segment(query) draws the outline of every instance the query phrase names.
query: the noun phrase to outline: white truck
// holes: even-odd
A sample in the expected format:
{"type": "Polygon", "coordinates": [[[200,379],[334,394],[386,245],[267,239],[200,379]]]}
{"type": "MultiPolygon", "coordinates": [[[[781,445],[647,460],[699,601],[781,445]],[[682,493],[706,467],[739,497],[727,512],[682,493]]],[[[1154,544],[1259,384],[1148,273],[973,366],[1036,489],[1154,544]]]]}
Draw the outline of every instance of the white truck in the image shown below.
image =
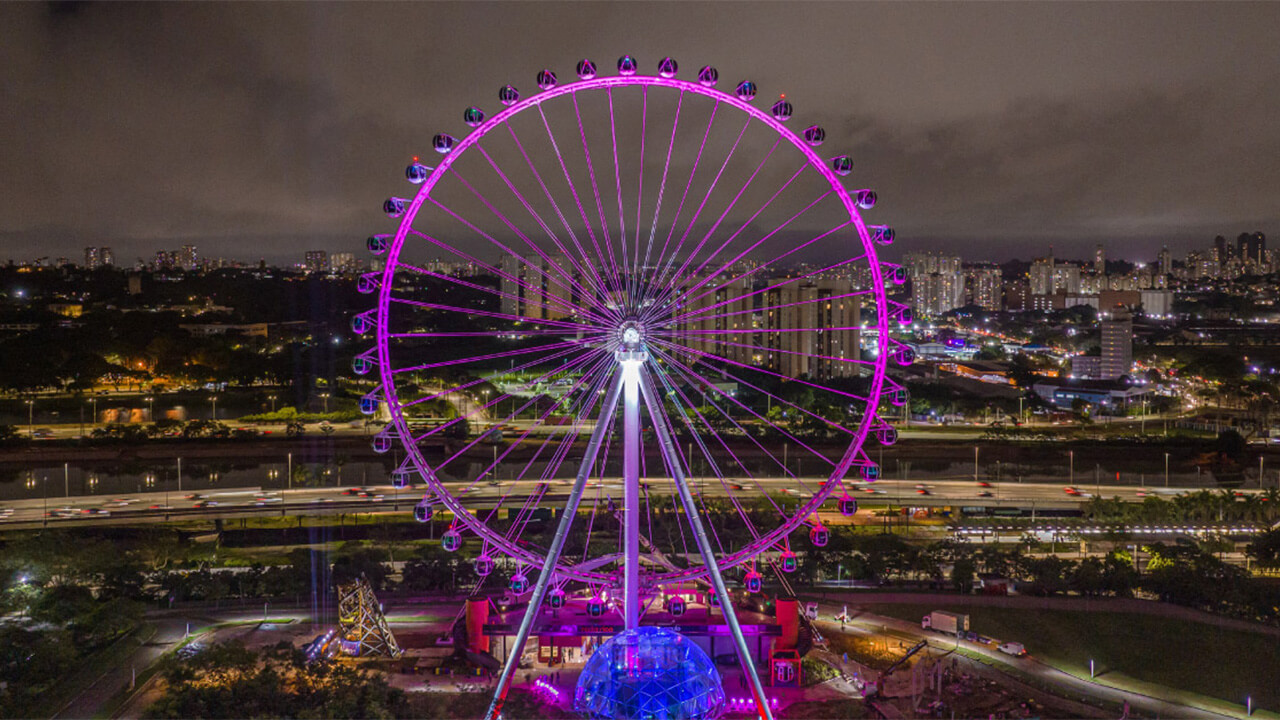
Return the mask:
{"type": "Polygon", "coordinates": [[[969,631],[969,615],[943,611],[934,611],[922,618],[921,625],[923,629],[928,629],[953,635],[960,635],[969,631]]]}

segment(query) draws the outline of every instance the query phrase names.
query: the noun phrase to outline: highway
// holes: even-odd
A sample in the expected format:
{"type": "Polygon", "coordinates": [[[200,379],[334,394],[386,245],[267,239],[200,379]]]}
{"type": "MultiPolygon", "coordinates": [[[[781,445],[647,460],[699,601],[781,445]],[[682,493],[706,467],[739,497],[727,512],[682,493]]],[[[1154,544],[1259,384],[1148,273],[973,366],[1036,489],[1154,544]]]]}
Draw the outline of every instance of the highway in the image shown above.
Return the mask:
{"type": "MultiPolygon", "coordinates": [[[[115,495],[76,495],[20,499],[0,505],[0,527],[29,527],[49,524],[68,525],[292,515],[312,515],[410,511],[423,498],[423,487],[399,489],[384,485],[367,487],[327,487],[272,490],[250,487],[208,489],[192,492],[153,491],[115,495]]],[[[876,483],[850,483],[850,494],[865,506],[930,507],[950,506],[1060,510],[1077,508],[1096,494],[1137,502],[1150,495],[1169,497],[1190,490],[1106,485],[1068,486],[1003,482],[943,481],[924,483],[887,479],[876,483]]],[[[778,497],[794,497],[798,503],[822,485],[821,478],[780,478],[740,479],[692,478],[691,487],[709,497],[724,497],[731,493],[745,500],[759,496],[762,489],[778,497]]],[[[501,505],[518,507],[536,489],[537,481],[450,483],[449,488],[468,508],[483,509],[501,505]]],[[[621,480],[591,480],[588,489],[588,503],[595,497],[621,499],[621,480]]],[[[570,484],[568,479],[552,480],[540,505],[553,508],[563,506],[570,484]]],[[[670,478],[644,479],[646,490],[659,497],[672,494],[670,478]]],[[[831,510],[832,521],[838,522],[839,514],[831,510]]]]}

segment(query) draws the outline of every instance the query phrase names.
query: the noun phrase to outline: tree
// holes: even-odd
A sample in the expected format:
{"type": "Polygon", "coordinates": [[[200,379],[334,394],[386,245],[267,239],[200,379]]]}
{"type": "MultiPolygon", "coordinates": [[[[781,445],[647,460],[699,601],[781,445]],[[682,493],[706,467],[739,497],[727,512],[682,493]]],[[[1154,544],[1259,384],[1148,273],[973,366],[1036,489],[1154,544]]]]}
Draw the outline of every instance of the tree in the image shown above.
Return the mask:
{"type": "Polygon", "coordinates": [[[335,584],[342,584],[351,582],[363,576],[367,579],[371,587],[376,591],[382,590],[390,571],[385,562],[387,557],[385,552],[377,549],[369,548],[362,548],[340,556],[332,565],[332,576],[335,584]]]}
{"type": "Polygon", "coordinates": [[[1247,546],[1246,553],[1254,562],[1266,567],[1274,567],[1280,564],[1280,530],[1274,529],[1260,536],[1247,546]]]}
{"type": "Polygon", "coordinates": [[[340,663],[308,663],[290,646],[258,653],[235,641],[212,646],[191,657],[171,656],[162,663],[161,674],[165,694],[144,712],[150,718],[306,717],[313,718],[386,718],[409,717],[409,708],[403,692],[390,688],[383,675],[340,663]]]}
{"type": "Polygon", "coordinates": [[[966,594],[971,593],[973,589],[975,578],[975,564],[973,560],[966,557],[955,559],[952,569],[950,577],[952,584],[958,592],[966,594]]]}
{"type": "Polygon", "coordinates": [[[1103,593],[1106,588],[1104,578],[1104,566],[1102,561],[1097,558],[1091,557],[1081,560],[1072,570],[1068,579],[1068,585],[1071,590],[1081,595],[1088,596],[1097,596],[1103,593]]]}

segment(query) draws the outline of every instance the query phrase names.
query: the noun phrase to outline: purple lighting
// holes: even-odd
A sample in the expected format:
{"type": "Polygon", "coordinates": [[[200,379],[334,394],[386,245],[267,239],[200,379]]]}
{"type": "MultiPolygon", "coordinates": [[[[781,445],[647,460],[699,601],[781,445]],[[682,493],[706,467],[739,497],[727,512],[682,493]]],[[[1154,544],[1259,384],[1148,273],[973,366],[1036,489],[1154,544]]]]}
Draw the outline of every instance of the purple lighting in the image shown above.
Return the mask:
{"type": "MultiPolygon", "coordinates": [[[[515,642],[522,647],[537,612],[580,612],[619,619],[628,632],[643,628],[642,585],[668,592],[671,617],[687,611],[669,585],[705,580],[742,660],[749,654],[721,574],[742,565],[749,592],[762,589],[755,558],[793,573],[799,561],[788,545],[793,532],[807,532],[812,547],[825,547],[831,533],[812,517],[830,499],[841,498],[844,478],[855,465],[868,480],[877,469],[862,450],[869,437],[890,444],[897,432],[876,413],[901,390],[884,379],[888,363],[909,364],[913,352],[888,334],[908,314],[885,296],[884,281],[899,269],[881,265],[875,250],[894,236],[889,226],[866,226],[860,213],[877,205],[874,191],[845,188],[853,158],[814,152],[829,139],[821,126],[790,122],[797,110],[786,96],[754,106],[761,89],[751,80],[717,90],[718,72],[708,65],[684,81],[673,57],[645,64],[625,54],[610,77],[586,59],[570,74],[543,68],[532,93],[503,85],[492,117],[474,106],[464,111],[465,135],[435,134],[436,167],[415,163],[404,173],[416,191],[412,198],[391,198],[384,209],[399,223],[393,236],[377,235],[367,244],[386,263],[380,275],[361,278],[361,290],[377,294],[376,310],[354,316],[352,330],[376,338],[373,350],[355,355],[359,370],[380,381],[361,401],[362,412],[390,411],[390,423],[372,439],[379,453],[400,446],[405,473],[426,484],[431,503],[456,518],[441,544],[457,551],[464,531],[480,538],[479,590],[516,593],[527,606],[515,642]],[[729,498],[723,511],[750,530],[746,541],[716,530],[717,507],[692,488],[711,479],[729,498]],[[679,537],[652,538],[651,491],[683,512],[679,537]],[[525,531],[534,514],[563,503],[551,534],[525,531]],[[462,498],[486,480],[497,500],[470,512],[462,498]],[[767,523],[745,509],[739,497],[761,492],[772,506],[767,523]],[[585,538],[574,539],[576,558],[564,554],[566,539],[585,499],[585,538]],[[604,556],[594,530],[619,524],[616,549],[604,556]],[[780,481],[795,503],[770,498],[763,481],[780,481]],[[665,552],[691,559],[685,564],[655,563],[665,552]],[[805,486],[801,467],[825,475],[805,486]]],[[[753,665],[744,663],[751,694],[728,703],[770,718],[778,699],[766,697],[753,665]]],[[[514,668],[508,658],[489,717],[497,717],[514,668]]],[[[534,689],[551,702],[562,700],[560,689],[540,678],[534,689]]]]}

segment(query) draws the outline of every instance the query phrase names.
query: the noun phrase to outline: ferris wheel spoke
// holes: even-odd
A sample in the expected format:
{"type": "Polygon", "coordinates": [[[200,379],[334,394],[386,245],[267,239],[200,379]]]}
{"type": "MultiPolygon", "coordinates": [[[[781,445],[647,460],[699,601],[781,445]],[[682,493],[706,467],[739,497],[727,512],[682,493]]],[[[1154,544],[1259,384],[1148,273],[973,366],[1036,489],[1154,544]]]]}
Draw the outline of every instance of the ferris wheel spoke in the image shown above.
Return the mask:
{"type": "MultiPolygon", "coordinates": [[[[618,148],[616,121],[612,90],[606,87],[606,94],[608,101],[612,147],[612,152],[615,170],[615,182],[617,193],[617,205],[619,228],[619,247],[624,273],[627,263],[627,251],[626,246],[627,234],[625,222],[625,215],[618,148]]],[[[626,289],[631,287],[632,277],[631,273],[626,273],[626,277],[621,279],[626,289]]]]}
{"type": "MultiPolygon", "coordinates": [[[[538,111],[547,134],[554,150],[567,185],[575,202],[586,231],[600,263],[600,270],[606,269],[605,257],[586,212],[570,174],[560,148],[544,112],[540,105],[538,111]]],[[[597,276],[604,285],[608,287],[608,281],[597,272],[597,276]]],[[[574,237],[571,231],[569,236],[574,237]]],[[[618,290],[615,286],[612,290],[618,290]]]]}
{"type": "MultiPolygon", "coordinates": [[[[438,465],[437,467],[444,467],[482,441],[484,436],[482,434],[465,445],[458,451],[438,465]]],[[[469,419],[474,413],[487,410],[514,396],[509,393],[504,393],[467,414],[464,418],[469,419]]],[[[414,438],[415,444],[455,423],[457,419],[435,428],[420,436],[414,438]]],[[[531,398],[518,410],[513,411],[512,416],[535,402],[537,398],[531,398]]],[[[554,372],[545,374],[544,378],[563,371],[558,369],[554,372]]],[[[554,406],[548,410],[548,414],[553,410],[554,406]]],[[[527,383],[526,387],[536,383],[527,383]]],[[[599,359],[608,360],[608,357],[599,359]]],[[[580,378],[579,383],[583,382],[580,378]]],[[[590,359],[589,355],[586,359],[590,359]]]]}
{"type": "MultiPolygon", "coordinates": [[[[699,387],[705,381],[692,374],[692,370],[672,359],[668,359],[672,367],[700,396],[706,404],[714,409],[770,458],[783,469],[784,474],[795,476],[783,465],[749,432],[727,412],[706,392],[699,387]]],[[[688,411],[696,414],[723,445],[725,441],[687,395],[677,387],[672,385],[676,393],[688,405],[688,411]]],[[[717,388],[712,384],[708,384],[711,389],[726,397],[731,397],[717,388]]],[[[741,467],[741,462],[726,445],[725,449],[741,467]]],[[[759,415],[742,405],[742,407],[759,419],[759,415]]],[[[744,474],[754,479],[754,475],[744,469],[744,474]]],[[[704,447],[699,443],[705,455],[709,455],[704,447]]],[[[721,475],[722,485],[725,478],[721,475]]]]}
{"type": "Polygon", "coordinates": [[[584,156],[587,166],[600,223],[615,288],[622,286],[618,264],[614,249],[608,222],[605,215],[603,204],[583,121],[576,94],[573,94],[573,103],[583,149],[584,156]]]}
{"type": "MultiPolygon", "coordinates": [[[[474,256],[417,230],[410,230],[410,234],[426,241],[474,264],[478,267],[501,278],[520,286],[530,293],[550,301],[559,300],[517,276],[506,272],[495,266],[480,260],[474,256]]],[[[561,288],[572,294],[572,290],[562,284],[559,279],[553,276],[549,276],[549,280],[554,280],[561,288]]],[[[397,261],[396,266],[415,267],[397,261]]]]}
{"type": "MultiPolygon", "coordinates": [[[[733,403],[754,417],[766,426],[774,429],[825,463],[832,466],[836,464],[825,454],[815,449],[795,435],[722,390],[671,355],[664,353],[658,353],[663,357],[684,376],[700,395],[719,411],[745,435],[755,441],[749,432],[711,401],[707,391],[700,389],[703,384],[711,391],[733,403]]],[[[837,429],[852,435],[853,431],[797,405],[731,375],[725,374],[728,378],[745,385],[784,405],[805,413],[837,429]]],[[[762,450],[789,475],[796,477],[766,449],[761,446],[762,450]]]]}
{"type": "Polygon", "coordinates": [[[736,138],[720,168],[710,184],[700,204],[693,214],[675,248],[673,248],[661,272],[657,274],[652,282],[656,285],[661,286],[665,280],[667,272],[678,258],[697,220],[713,193],[716,186],[723,175],[752,121],[748,119],[739,132],[736,138]]]}
{"type": "Polygon", "coordinates": [[[554,360],[560,359],[581,351],[581,348],[571,348],[559,352],[545,358],[540,358],[518,365],[514,365],[506,371],[497,371],[484,376],[419,399],[398,404],[401,409],[407,409],[419,404],[442,398],[452,393],[461,391],[475,386],[484,384],[496,378],[516,372],[520,372],[554,360]]]}
{"type": "MultiPolygon", "coordinates": [[[[859,330],[859,326],[846,326],[848,327],[804,328],[775,330],[761,329],[693,331],[684,331],[683,335],[693,335],[698,337],[694,341],[745,349],[770,354],[780,354],[851,365],[874,366],[876,362],[853,358],[849,358],[785,349],[777,347],[743,343],[724,339],[724,336],[735,335],[759,335],[763,334],[805,332],[815,333],[859,330]]],[[[677,332],[669,335],[678,339],[677,332]]]]}
{"type": "Polygon", "coordinates": [[[516,349],[464,358],[397,368],[391,370],[392,374],[421,371],[435,368],[452,366],[462,364],[471,364],[493,360],[514,357],[566,347],[577,346],[581,344],[574,342],[559,342],[527,348],[516,349]]]}
{"type": "MultiPolygon", "coordinates": [[[[734,489],[728,484],[724,475],[719,469],[706,445],[687,416],[691,413],[700,420],[707,430],[720,444],[742,471],[742,474],[749,478],[764,495],[769,497],[760,483],[728,445],[723,437],[676,384],[670,382],[665,371],[659,371],[659,377],[667,387],[686,403],[687,410],[681,410],[680,415],[689,429],[692,437],[696,439],[699,448],[714,471],[726,496],[740,516],[753,537],[758,537],[759,533],[734,493],[734,489]]],[[[708,399],[714,408],[733,423],[732,418],[720,408],[708,399]]],[[[770,501],[785,519],[786,517],[770,497],[770,501]]],[[[717,535],[716,540],[723,556],[724,550],[717,535]]],[[[706,498],[699,492],[699,497],[705,508],[706,498]]],[[[667,426],[671,426],[668,418],[667,426]]],[[[673,469],[672,475],[677,476],[673,469]]],[[[675,451],[678,453],[678,444],[675,451]]],[[[743,431],[749,437],[751,436],[743,431]]]]}
{"type": "Polygon", "coordinates": [[[732,417],[728,412],[712,399],[709,393],[699,386],[706,385],[707,389],[733,403],[768,427],[772,428],[828,465],[836,465],[827,455],[815,449],[789,431],[770,421],[732,396],[724,392],[673,359],[672,361],[689,383],[708,405],[712,407],[749,439],[775,464],[782,469],[784,475],[797,479],[802,489],[808,490],[806,485],[769,450],[765,447],[745,428],[732,417]]]}
{"type": "MultiPolygon", "coordinates": [[[[704,278],[689,290],[697,289],[725,271],[754,250],[825,199],[832,193],[828,190],[763,237],[731,259],[725,262],[720,268],[710,275],[703,275],[703,271],[712,260],[720,255],[794,182],[808,167],[801,166],[772,196],[731,235],[723,242],[693,271],[684,277],[695,279],[699,277],[704,278]]],[[[669,286],[671,291],[675,291],[680,283],[674,279],[669,286]]]]}
{"type": "Polygon", "coordinates": [[[691,170],[677,210],[670,223],[667,236],[665,240],[659,257],[670,257],[668,250],[677,225],[684,208],[712,129],[717,112],[720,106],[720,102],[718,99],[713,105],[705,131],[691,170]]]}
{"type": "MultiPolygon", "coordinates": [[[[771,371],[761,367],[745,365],[714,354],[692,349],[681,345],[664,341],[656,341],[654,343],[664,345],[675,352],[662,354],[673,362],[680,362],[675,356],[678,353],[691,353],[741,367],[777,377],[783,380],[797,383],[830,393],[840,395],[861,402],[868,402],[866,398],[825,386],[771,371]]],[[[758,392],[821,420],[832,427],[853,436],[854,431],[832,421],[828,420],[763,389],[736,375],[716,366],[715,372],[726,378],[749,387],[758,392]]],[[[679,363],[687,368],[687,364],[679,363]]]]}
{"type": "MultiPolygon", "coordinates": [[[[571,287],[584,295],[589,296],[593,294],[575,280],[573,273],[564,271],[560,264],[553,259],[524,233],[504,214],[498,210],[463,177],[454,169],[453,176],[469,190],[510,230],[544,262],[544,268],[559,270],[559,273],[541,272],[551,281],[572,294],[571,287]]],[[[585,271],[576,259],[575,255],[565,250],[556,237],[537,214],[512,185],[508,185],[517,195],[521,201],[551,238],[554,245],[561,251],[561,255],[586,277],[585,271]]],[[[521,253],[497,240],[451,210],[436,202],[435,204],[470,229],[481,235],[509,255],[520,257],[521,253]]],[[[477,145],[479,152],[488,157],[483,148],[477,145]]]]}
{"type": "MultiPolygon", "coordinates": [[[[673,350],[679,353],[690,353],[705,359],[712,359],[730,365],[772,376],[785,381],[794,382],[827,392],[840,395],[861,402],[867,402],[868,398],[844,391],[839,390],[757,366],[750,365],[706,351],[693,348],[668,341],[654,339],[655,343],[673,350]]],[[[717,368],[717,372],[726,375],[727,371],[717,368]]]]}
{"type": "Polygon", "coordinates": [[[584,249],[543,179],[512,126],[507,122],[506,127],[526,163],[573,245],[578,251],[577,256],[568,253],[542,221],[540,217],[535,216],[538,221],[551,236],[556,245],[568,258],[587,281],[591,283],[602,297],[609,297],[611,287],[598,273],[592,263],[586,261],[585,266],[577,261],[578,256],[585,260],[588,254],[584,249]]]}
{"type": "MultiPolygon", "coordinates": [[[[780,288],[788,284],[822,275],[862,260],[866,255],[858,255],[797,276],[792,276],[771,284],[690,312],[705,312],[780,288]]],[[[691,297],[679,296],[680,304],[687,306],[702,298],[712,294],[739,281],[744,280],[769,265],[762,264],[697,295],[691,297]]],[[[775,262],[835,232],[848,223],[846,222],[787,252],[770,262],[775,262]]],[[[690,313],[673,316],[670,322],[677,322],[690,313]]]]}
{"type": "MultiPolygon", "coordinates": [[[[430,338],[434,337],[443,338],[481,337],[500,338],[507,338],[529,336],[552,336],[563,337],[566,333],[562,330],[532,329],[521,329],[515,330],[507,329],[503,330],[482,331],[418,332],[388,333],[387,337],[393,339],[418,338],[430,338]]],[[[604,330],[599,330],[597,334],[603,334],[604,330]]]]}
{"type": "Polygon", "coordinates": [[[637,301],[638,289],[638,283],[640,272],[640,243],[642,204],[644,184],[644,162],[646,138],[648,99],[647,87],[641,87],[642,96],[641,127],[639,149],[640,156],[638,164],[639,175],[637,185],[637,198],[635,220],[635,238],[633,246],[633,260],[629,275],[633,279],[631,283],[631,290],[627,298],[628,307],[633,309],[637,301]]]}
{"type": "Polygon", "coordinates": [[[768,201],[713,253],[693,272],[681,278],[673,278],[664,291],[668,295],[680,292],[680,282],[686,279],[696,280],[695,284],[682,292],[689,294],[711,282],[763,244],[769,240],[831,195],[831,191],[827,190],[809,204],[784,221],[768,233],[732,258],[726,261],[713,273],[703,274],[703,270],[711,263],[713,258],[721,254],[750,224],[761,213],[802,173],[805,168],[801,168],[768,201]]]}
{"type": "MultiPolygon", "coordinates": [[[[708,315],[702,315],[703,310],[695,310],[679,317],[680,323],[697,322],[747,315],[753,315],[802,305],[823,303],[871,294],[871,290],[856,290],[838,295],[823,296],[776,305],[769,305],[708,315]]],[[[680,331],[667,329],[674,334],[680,331]]],[[[662,323],[661,327],[665,327],[668,323],[662,323]]],[[[837,328],[823,328],[827,329],[839,329],[837,328]]]]}
{"type": "MultiPolygon", "coordinates": [[[[701,252],[761,172],[781,143],[781,138],[779,137],[758,164],[739,189],[737,193],[698,243],[688,254],[678,269],[663,286],[662,292],[673,286],[677,287],[686,277],[685,272],[701,252]]],[[[710,261],[710,256],[703,264],[710,261]]],[[[714,189],[714,181],[711,188],[714,189]]]]}
{"type": "Polygon", "coordinates": [[[543,319],[532,320],[522,315],[448,305],[423,301],[411,300],[406,298],[390,297],[390,302],[428,310],[438,310],[458,313],[464,315],[473,315],[485,317],[490,317],[524,323],[529,322],[535,322],[540,325],[563,328],[568,330],[592,333],[600,331],[598,326],[559,320],[543,319]]]}
{"type": "MultiPolygon", "coordinates": [[[[497,267],[480,260],[474,256],[458,249],[418,230],[410,230],[409,234],[424,240],[461,258],[503,279],[511,282],[533,293],[548,299],[552,298],[517,276],[509,274],[497,267]]],[[[397,261],[396,266],[417,269],[416,267],[397,261]]]]}
{"type": "MultiPolygon", "coordinates": [[[[664,199],[666,182],[669,174],[672,155],[674,150],[676,134],[679,126],[680,114],[685,93],[682,89],[678,97],[668,149],[665,159],[663,173],[661,178],[643,263],[640,268],[649,267],[650,257],[658,227],[658,221],[664,199]]],[[[647,294],[641,287],[642,296],[647,294]]]]}
{"type": "MultiPolygon", "coordinates": [[[[535,300],[530,300],[528,295],[522,297],[488,285],[470,282],[454,276],[435,272],[410,264],[402,262],[397,262],[396,267],[402,267],[414,273],[448,282],[463,287],[496,296],[502,299],[511,300],[540,308],[552,313],[561,313],[568,317],[579,314],[601,319],[603,318],[572,304],[565,303],[562,299],[544,293],[540,296],[547,300],[554,302],[554,306],[535,300]]],[[[526,282],[520,281],[521,285],[531,291],[538,292],[526,282]]]]}
{"type": "MultiPolygon", "coordinates": [[[[526,239],[525,241],[539,256],[548,267],[556,269],[563,274],[563,281],[568,283],[584,297],[593,297],[604,292],[603,288],[591,282],[590,276],[578,261],[576,255],[565,248],[556,234],[498,164],[481,145],[477,144],[475,148],[486,160],[490,167],[548,237],[559,253],[563,257],[572,265],[578,276],[591,285],[591,289],[585,288],[575,277],[573,272],[565,272],[565,268],[551,259],[541,247],[526,239]]],[[[558,285],[565,287],[558,275],[548,275],[555,278],[558,285]]],[[[519,258],[518,253],[511,253],[519,258]]]]}
{"type": "MultiPolygon", "coordinates": [[[[569,410],[578,416],[589,411],[601,397],[599,393],[611,375],[607,372],[599,372],[607,367],[612,358],[602,356],[593,368],[585,372],[582,378],[570,389],[568,394],[572,394],[586,384],[588,378],[592,378],[590,392],[580,393],[569,410]]],[[[477,477],[467,488],[473,487],[481,479],[496,472],[496,468],[538,427],[544,425],[546,420],[555,410],[554,403],[487,467],[477,477]]],[[[544,478],[551,477],[563,462],[573,443],[571,439],[557,444],[556,454],[558,459],[554,458],[554,467],[549,467],[543,472],[544,478]]],[[[519,479],[523,479],[525,473],[547,445],[555,441],[558,432],[553,432],[549,438],[539,446],[534,455],[521,473],[519,479]]],[[[444,461],[440,464],[441,468],[467,451],[475,443],[472,443],[444,461]]],[[[574,439],[581,433],[576,422],[570,429],[564,433],[567,438],[571,429],[574,439]]],[[[504,423],[511,421],[515,413],[503,419],[504,423]]]]}
{"type": "MultiPolygon", "coordinates": [[[[471,230],[508,254],[519,257],[520,253],[492,236],[450,208],[438,201],[435,197],[430,197],[432,204],[471,230]]],[[[535,250],[540,256],[544,256],[543,251],[535,246],[535,250]]],[[[571,253],[565,253],[571,262],[575,262],[571,253]]],[[[465,183],[455,172],[455,177],[459,177],[459,180],[465,183]]],[[[483,153],[483,148],[476,147],[483,153]]],[[[550,262],[545,256],[544,261],[550,262]]],[[[553,267],[556,263],[550,263],[553,267]]],[[[572,278],[569,279],[573,283],[572,278]]]]}
{"type": "MultiPolygon", "coordinates": [[[[445,423],[436,427],[424,434],[412,439],[417,443],[462,421],[468,421],[481,414],[488,416],[488,409],[511,397],[511,393],[501,393],[492,400],[483,404],[473,405],[472,409],[445,423]]],[[[566,360],[563,364],[517,386],[526,389],[534,387],[539,383],[562,373],[566,373],[589,361],[601,351],[585,352],[570,362],[566,360]]],[[[442,391],[430,397],[409,404],[401,405],[402,409],[417,403],[450,395],[459,392],[460,388],[483,382],[476,381],[465,385],[442,391]]],[[[511,372],[506,373],[496,373],[490,376],[485,381],[511,372]]],[[[529,365],[541,364],[547,360],[541,359],[529,365]]]]}

